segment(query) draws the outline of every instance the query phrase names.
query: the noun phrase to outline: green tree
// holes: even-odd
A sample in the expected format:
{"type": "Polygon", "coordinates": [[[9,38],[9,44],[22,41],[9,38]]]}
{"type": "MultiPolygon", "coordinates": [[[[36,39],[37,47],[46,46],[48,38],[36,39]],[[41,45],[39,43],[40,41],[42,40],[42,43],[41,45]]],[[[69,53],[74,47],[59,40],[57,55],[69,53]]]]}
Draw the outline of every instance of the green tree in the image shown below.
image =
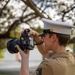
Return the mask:
{"type": "MultiPolygon", "coordinates": [[[[15,37],[14,34],[14,30],[16,30],[18,26],[19,28],[22,23],[26,23],[27,24],[31,26],[29,27],[33,27],[33,24],[35,25],[37,25],[33,23],[36,22],[38,20],[36,19],[41,20],[41,18],[45,18],[43,17],[55,20],[70,21],[74,24],[75,23],[74,19],[75,21],[75,16],[74,18],[75,12],[75,0],[64,0],[66,1],[62,0],[0,0],[0,40],[2,40],[2,39],[4,40],[4,44],[5,44],[5,40],[4,39],[9,39],[15,37]]],[[[17,36],[19,35],[17,34],[16,34],[17,36]]],[[[18,33],[17,31],[16,33],[18,33]]]]}

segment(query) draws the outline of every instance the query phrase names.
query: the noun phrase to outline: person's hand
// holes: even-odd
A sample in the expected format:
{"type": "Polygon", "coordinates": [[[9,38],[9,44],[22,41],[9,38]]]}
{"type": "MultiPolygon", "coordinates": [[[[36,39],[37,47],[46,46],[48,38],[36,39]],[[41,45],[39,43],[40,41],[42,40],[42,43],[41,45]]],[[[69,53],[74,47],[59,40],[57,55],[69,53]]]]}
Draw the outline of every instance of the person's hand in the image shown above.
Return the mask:
{"type": "Polygon", "coordinates": [[[28,34],[29,36],[33,35],[34,37],[39,35],[39,33],[34,30],[30,29],[29,28],[30,32],[28,34]]]}
{"type": "Polygon", "coordinates": [[[26,29],[24,30],[23,30],[21,34],[25,31],[28,32],[28,36],[33,36],[35,42],[38,43],[43,40],[40,38],[42,37],[40,37],[38,32],[32,29],[26,29]]]}
{"type": "Polygon", "coordinates": [[[21,68],[20,75],[29,75],[29,50],[23,50],[25,51],[21,50],[21,49],[17,44],[16,47],[19,51],[22,59],[21,62],[21,68]]]}
{"type": "Polygon", "coordinates": [[[17,44],[16,47],[19,51],[22,58],[22,59],[26,59],[24,60],[29,59],[29,50],[23,50],[25,51],[21,50],[21,49],[17,44]]]}
{"type": "Polygon", "coordinates": [[[22,31],[21,34],[25,31],[28,32],[28,36],[32,36],[33,34],[33,38],[34,37],[39,35],[39,33],[32,29],[26,29],[22,31]]]}

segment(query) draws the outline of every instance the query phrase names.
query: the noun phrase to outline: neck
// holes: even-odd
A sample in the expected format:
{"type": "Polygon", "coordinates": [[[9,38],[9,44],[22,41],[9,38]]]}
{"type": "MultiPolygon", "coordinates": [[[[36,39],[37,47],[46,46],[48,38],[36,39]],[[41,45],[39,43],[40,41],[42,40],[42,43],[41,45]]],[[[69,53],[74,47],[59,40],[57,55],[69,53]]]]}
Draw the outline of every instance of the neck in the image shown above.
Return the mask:
{"type": "Polygon", "coordinates": [[[66,52],[66,48],[63,46],[56,46],[58,47],[54,47],[56,48],[52,50],[54,54],[55,53],[66,52]]]}

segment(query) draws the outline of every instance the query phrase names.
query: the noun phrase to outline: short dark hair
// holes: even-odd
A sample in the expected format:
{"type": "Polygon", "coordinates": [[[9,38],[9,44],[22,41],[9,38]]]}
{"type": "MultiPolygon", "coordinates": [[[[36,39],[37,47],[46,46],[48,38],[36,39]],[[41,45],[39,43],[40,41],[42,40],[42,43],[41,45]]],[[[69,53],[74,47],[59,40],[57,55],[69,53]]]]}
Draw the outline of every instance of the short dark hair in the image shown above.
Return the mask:
{"type": "Polygon", "coordinates": [[[70,39],[70,35],[66,35],[62,34],[64,35],[58,34],[56,34],[58,38],[59,41],[59,45],[63,45],[64,47],[68,45],[66,44],[68,44],[70,39]]]}
{"type": "MultiPolygon", "coordinates": [[[[65,48],[69,42],[70,39],[70,35],[61,34],[55,33],[57,37],[59,42],[59,45],[63,45],[65,48]]],[[[54,33],[50,33],[50,37],[54,34],[54,33]]]]}

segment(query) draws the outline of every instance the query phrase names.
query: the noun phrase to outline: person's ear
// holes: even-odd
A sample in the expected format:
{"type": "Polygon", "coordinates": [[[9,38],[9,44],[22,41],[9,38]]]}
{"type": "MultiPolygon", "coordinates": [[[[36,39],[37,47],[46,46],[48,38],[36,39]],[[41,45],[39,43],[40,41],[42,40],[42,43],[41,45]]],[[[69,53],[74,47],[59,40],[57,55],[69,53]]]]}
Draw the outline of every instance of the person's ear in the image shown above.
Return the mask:
{"type": "Polygon", "coordinates": [[[52,41],[56,41],[57,37],[56,34],[53,34],[51,38],[52,38],[52,41]]]}

